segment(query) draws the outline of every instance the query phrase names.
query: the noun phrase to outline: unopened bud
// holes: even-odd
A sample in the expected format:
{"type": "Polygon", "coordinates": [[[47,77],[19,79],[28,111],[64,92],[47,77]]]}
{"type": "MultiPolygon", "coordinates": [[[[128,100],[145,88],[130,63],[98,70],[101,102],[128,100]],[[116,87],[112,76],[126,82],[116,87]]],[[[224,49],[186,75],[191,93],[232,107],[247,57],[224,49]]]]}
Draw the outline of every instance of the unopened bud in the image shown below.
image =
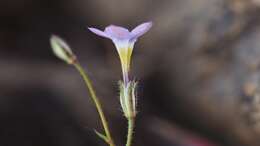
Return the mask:
{"type": "Polygon", "coordinates": [[[53,51],[55,55],[59,58],[63,60],[69,64],[73,64],[75,62],[76,58],[76,57],[73,53],[71,49],[67,43],[59,37],[55,35],[52,35],[50,39],[50,43],[53,51]]]}

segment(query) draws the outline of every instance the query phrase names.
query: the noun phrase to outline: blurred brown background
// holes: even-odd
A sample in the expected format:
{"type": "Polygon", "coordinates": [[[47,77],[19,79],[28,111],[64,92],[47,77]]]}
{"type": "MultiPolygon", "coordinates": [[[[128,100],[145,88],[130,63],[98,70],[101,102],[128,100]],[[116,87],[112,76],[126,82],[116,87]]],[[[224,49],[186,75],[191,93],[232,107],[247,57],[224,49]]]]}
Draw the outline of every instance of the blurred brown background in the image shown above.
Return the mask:
{"type": "Polygon", "coordinates": [[[133,146],[260,146],[260,67],[260,0],[0,0],[0,7],[0,146],[67,146],[106,145],[93,132],[94,128],[101,131],[101,125],[98,116],[81,79],[75,69],[59,60],[52,54],[49,42],[50,35],[54,33],[65,39],[71,46],[92,79],[102,102],[109,120],[117,145],[124,145],[126,122],[121,113],[118,97],[117,83],[121,75],[120,65],[116,50],[110,40],[98,37],[87,30],[87,26],[93,26],[101,29],[110,24],[114,24],[124,26],[130,29],[145,21],[153,21],[154,26],[146,35],[140,38],[135,47],[132,65],[132,77],[140,80],[139,93],[139,113],[133,146]]]}

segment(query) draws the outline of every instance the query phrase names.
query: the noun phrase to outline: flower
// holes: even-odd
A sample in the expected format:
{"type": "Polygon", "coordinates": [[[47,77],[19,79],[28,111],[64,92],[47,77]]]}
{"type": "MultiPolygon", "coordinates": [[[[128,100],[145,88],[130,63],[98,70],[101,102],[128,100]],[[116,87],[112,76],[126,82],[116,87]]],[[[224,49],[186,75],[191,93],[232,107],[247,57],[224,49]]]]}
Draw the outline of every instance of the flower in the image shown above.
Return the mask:
{"type": "Polygon", "coordinates": [[[140,24],[136,27],[131,31],[130,31],[127,29],[119,26],[113,25],[106,27],[104,31],[102,31],[98,29],[90,27],[88,29],[92,32],[100,36],[111,39],[115,45],[120,58],[122,69],[124,82],[125,84],[130,81],[129,80],[128,74],[130,67],[131,58],[134,45],[138,38],[147,32],[152,26],[152,22],[148,22],[140,24]]]}

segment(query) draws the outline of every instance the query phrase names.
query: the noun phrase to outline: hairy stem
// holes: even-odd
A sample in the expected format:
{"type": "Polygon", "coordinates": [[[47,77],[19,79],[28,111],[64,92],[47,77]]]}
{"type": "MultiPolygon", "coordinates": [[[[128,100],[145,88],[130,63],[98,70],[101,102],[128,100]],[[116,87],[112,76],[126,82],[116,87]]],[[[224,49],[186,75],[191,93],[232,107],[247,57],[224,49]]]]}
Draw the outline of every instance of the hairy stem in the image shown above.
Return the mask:
{"type": "Polygon", "coordinates": [[[131,146],[132,144],[134,130],[135,120],[133,117],[129,117],[131,118],[128,118],[128,128],[127,141],[126,146],[131,146]]]}
{"type": "Polygon", "coordinates": [[[106,141],[109,145],[110,146],[115,146],[114,142],[111,136],[107,120],[106,119],[100,102],[96,95],[96,94],[90,79],[89,78],[87,74],[84,70],[82,66],[81,66],[79,62],[76,62],[73,64],[74,66],[79,72],[82,77],[83,78],[88,90],[89,90],[91,97],[91,98],[95,105],[98,113],[100,117],[106,136],[107,141],[106,139],[106,141]]]}

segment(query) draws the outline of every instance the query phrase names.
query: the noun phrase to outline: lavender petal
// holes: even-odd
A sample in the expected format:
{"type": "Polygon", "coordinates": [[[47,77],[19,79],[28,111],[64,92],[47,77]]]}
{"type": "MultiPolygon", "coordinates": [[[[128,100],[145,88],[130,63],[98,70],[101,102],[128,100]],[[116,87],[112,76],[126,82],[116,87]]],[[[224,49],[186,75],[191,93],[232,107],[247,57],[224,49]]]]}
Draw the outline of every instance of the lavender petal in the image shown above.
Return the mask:
{"type": "Polygon", "coordinates": [[[104,32],[107,34],[111,36],[111,38],[120,39],[127,39],[131,38],[132,35],[131,34],[128,29],[118,26],[114,25],[111,25],[107,27],[106,28],[104,32]]]}
{"type": "Polygon", "coordinates": [[[143,23],[134,28],[131,32],[132,35],[136,37],[134,38],[137,38],[141,36],[147,32],[148,30],[149,32],[149,30],[152,26],[152,22],[145,22],[147,23],[143,23]]]}
{"type": "Polygon", "coordinates": [[[107,38],[110,38],[110,36],[106,33],[100,30],[95,28],[89,27],[88,29],[92,32],[96,34],[97,35],[107,38]]]}

